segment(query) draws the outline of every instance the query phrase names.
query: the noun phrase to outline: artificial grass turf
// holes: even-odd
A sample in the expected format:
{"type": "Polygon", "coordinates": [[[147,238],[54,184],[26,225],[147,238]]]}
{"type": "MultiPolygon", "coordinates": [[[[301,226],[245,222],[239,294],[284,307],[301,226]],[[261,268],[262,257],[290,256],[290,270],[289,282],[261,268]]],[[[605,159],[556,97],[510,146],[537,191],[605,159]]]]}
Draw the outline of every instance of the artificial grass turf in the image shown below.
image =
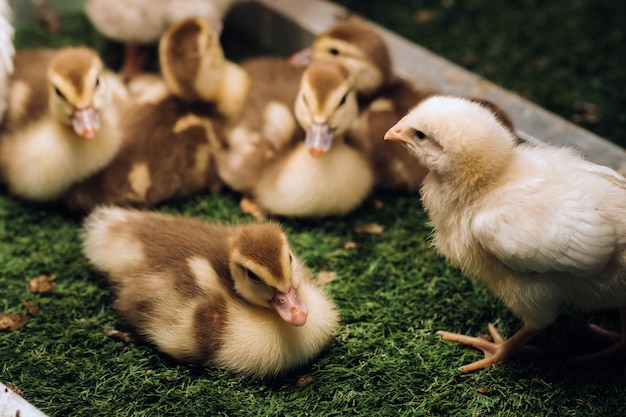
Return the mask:
{"type": "MultiPolygon", "coordinates": [[[[309,366],[276,380],[255,380],[214,368],[206,369],[174,362],[145,343],[136,342],[131,346],[106,337],[101,330],[122,324],[111,305],[112,296],[105,279],[91,268],[80,251],[79,220],[58,208],[39,206],[7,197],[0,195],[0,284],[2,312],[23,312],[22,302],[29,301],[41,306],[41,311],[21,331],[0,333],[0,381],[20,387],[26,398],[51,416],[146,416],[175,415],[288,416],[377,415],[474,416],[626,415],[624,399],[624,358],[583,366],[570,366],[562,358],[592,351],[608,344],[584,327],[592,320],[617,329],[617,315],[614,311],[589,314],[568,311],[534,343],[542,352],[523,356],[510,362],[469,374],[460,374],[456,368],[481,357],[478,351],[440,340],[433,332],[443,329],[474,334],[486,331],[486,324],[492,320],[505,335],[511,335],[521,324],[480,285],[451,269],[428,244],[429,228],[417,196],[375,195],[346,217],[317,220],[282,219],[294,248],[313,272],[334,271],[338,278],[325,287],[340,309],[341,323],[328,349],[309,366]],[[57,287],[47,294],[30,294],[26,281],[41,274],[57,275],[57,287]],[[383,234],[356,233],[355,227],[370,223],[384,225],[383,234]],[[346,250],[343,244],[353,241],[358,247],[346,250]]],[[[62,16],[62,31],[52,36],[34,27],[17,31],[17,46],[63,45],[79,39],[100,51],[114,68],[121,56],[119,46],[98,36],[82,16],[62,16]]],[[[209,220],[235,222],[252,221],[239,213],[236,194],[225,192],[199,195],[186,201],[159,206],[160,211],[190,215],[209,220]]],[[[430,42],[442,42],[432,38],[442,36],[433,31],[430,42]]],[[[403,14],[413,16],[408,7],[403,14]]]]}

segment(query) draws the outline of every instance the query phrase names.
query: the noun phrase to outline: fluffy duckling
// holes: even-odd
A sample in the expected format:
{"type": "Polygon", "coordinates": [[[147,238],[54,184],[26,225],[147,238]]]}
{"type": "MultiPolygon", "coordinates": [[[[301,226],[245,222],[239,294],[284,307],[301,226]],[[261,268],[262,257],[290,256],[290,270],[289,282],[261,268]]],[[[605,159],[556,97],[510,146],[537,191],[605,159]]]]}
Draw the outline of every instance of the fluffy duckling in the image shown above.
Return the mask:
{"type": "Polygon", "coordinates": [[[358,93],[360,108],[360,117],[347,134],[348,140],[359,144],[369,154],[375,175],[375,187],[383,190],[413,192],[418,190],[427,171],[420,162],[406,153],[400,144],[384,144],[382,138],[387,129],[404,115],[417,102],[428,96],[432,92],[419,88],[408,81],[395,76],[388,47],[381,35],[369,24],[361,18],[351,18],[337,23],[316,37],[311,47],[292,55],[291,62],[295,65],[306,65],[314,61],[326,61],[338,63],[348,70],[354,81],[355,87],[358,93]]]}
{"type": "Polygon", "coordinates": [[[8,95],[10,80],[13,70],[14,47],[13,40],[14,29],[12,25],[12,12],[8,0],[0,0],[0,122],[2,122],[7,106],[8,95]]]}
{"type": "Polygon", "coordinates": [[[87,0],[85,4],[85,11],[88,18],[98,31],[110,38],[125,44],[125,55],[120,74],[124,79],[129,79],[141,72],[147,58],[140,50],[140,45],[157,43],[162,35],[171,25],[189,17],[199,17],[211,22],[216,29],[221,27],[221,21],[232,5],[241,0],[160,0],[156,2],[149,0],[87,0]]]}
{"type": "Polygon", "coordinates": [[[300,87],[294,107],[295,117],[306,133],[296,144],[283,150],[258,175],[257,181],[247,192],[263,213],[292,217],[319,217],[344,214],[357,207],[370,192],[373,184],[373,176],[366,156],[343,141],[343,136],[358,115],[358,108],[355,91],[346,71],[341,66],[331,63],[320,62],[310,65],[303,74],[300,87]]]}
{"type": "MultiPolygon", "coordinates": [[[[346,68],[352,77],[359,97],[360,117],[347,133],[347,140],[366,150],[375,173],[375,188],[383,190],[405,192],[417,192],[427,172],[426,167],[406,152],[400,144],[392,143],[385,143],[382,139],[388,128],[400,119],[418,102],[434,94],[435,90],[421,86],[395,75],[387,43],[374,27],[362,18],[354,17],[337,23],[316,37],[311,47],[297,53],[290,58],[293,65],[307,65],[314,60],[336,62],[346,68]]],[[[504,122],[512,126],[509,116],[495,105],[488,103],[494,107],[504,122]]]]}
{"type": "Polygon", "coordinates": [[[345,67],[354,79],[354,83],[360,100],[370,100],[380,93],[381,89],[394,81],[395,77],[387,44],[377,31],[363,19],[358,17],[352,17],[335,24],[317,36],[310,47],[298,52],[291,56],[290,61],[295,66],[306,66],[315,60],[320,60],[336,62],[345,67]]]}
{"type": "MultiPolygon", "coordinates": [[[[485,352],[485,359],[461,367],[463,371],[476,370],[507,359],[519,352],[526,343],[554,321],[562,304],[587,310],[619,307],[624,329],[626,321],[626,179],[611,169],[586,161],[575,150],[548,146],[516,145],[516,138],[495,116],[491,109],[469,100],[451,97],[432,97],[419,104],[386,133],[385,139],[402,142],[430,171],[424,181],[421,196],[434,230],[433,243],[451,264],[481,281],[523,321],[523,328],[506,340],[492,326],[488,326],[494,341],[446,332],[437,332],[445,339],[473,346],[485,352]]],[[[626,348],[626,335],[611,333],[597,327],[593,329],[618,340],[617,344],[586,359],[603,356],[626,348]]]]}
{"type": "Polygon", "coordinates": [[[206,21],[197,17],[181,20],[166,31],[159,44],[159,56],[163,78],[137,77],[129,86],[136,102],[122,120],[123,144],[115,158],[104,168],[76,186],[68,193],[67,204],[70,209],[85,212],[91,211],[95,206],[103,204],[123,205],[146,208],[167,200],[186,197],[207,190],[217,191],[222,183],[217,174],[212,154],[222,146],[218,135],[230,119],[237,116],[247,95],[248,78],[244,71],[234,64],[225,60],[218,35],[206,21]]]}
{"type": "Polygon", "coordinates": [[[95,267],[107,274],[116,294],[115,305],[129,323],[162,351],[178,360],[210,366],[217,366],[259,377],[273,376],[304,365],[314,359],[327,344],[334,333],[338,320],[334,305],[322,291],[310,281],[306,268],[291,250],[285,232],[277,224],[219,225],[181,217],[109,207],[99,207],[86,218],[84,226],[84,252],[95,267]]]}
{"type": "Polygon", "coordinates": [[[127,91],[112,74],[107,73],[101,60],[95,52],[85,47],[77,47],[58,50],[20,50],[15,57],[15,70],[9,93],[9,107],[0,137],[0,167],[2,179],[12,194],[34,201],[52,201],[60,198],[72,184],[88,176],[108,163],[116,153],[122,140],[118,128],[118,105],[122,107],[127,91]]]}

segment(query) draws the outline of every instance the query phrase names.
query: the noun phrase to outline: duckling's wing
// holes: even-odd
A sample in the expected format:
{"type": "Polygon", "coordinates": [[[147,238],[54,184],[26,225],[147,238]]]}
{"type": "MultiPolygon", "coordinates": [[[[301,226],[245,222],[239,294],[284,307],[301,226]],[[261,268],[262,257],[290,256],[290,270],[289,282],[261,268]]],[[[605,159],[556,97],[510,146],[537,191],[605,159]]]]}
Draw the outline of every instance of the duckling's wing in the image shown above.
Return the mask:
{"type": "Polygon", "coordinates": [[[518,190],[517,196],[513,196],[509,193],[502,204],[486,206],[477,213],[471,224],[471,231],[482,247],[503,263],[516,270],[526,272],[541,272],[556,271],[567,272],[577,275],[586,275],[603,269],[615,251],[618,237],[614,222],[604,212],[597,209],[598,199],[590,198],[585,190],[551,187],[547,190],[541,190],[541,185],[539,181],[531,186],[532,190],[518,190]]]}

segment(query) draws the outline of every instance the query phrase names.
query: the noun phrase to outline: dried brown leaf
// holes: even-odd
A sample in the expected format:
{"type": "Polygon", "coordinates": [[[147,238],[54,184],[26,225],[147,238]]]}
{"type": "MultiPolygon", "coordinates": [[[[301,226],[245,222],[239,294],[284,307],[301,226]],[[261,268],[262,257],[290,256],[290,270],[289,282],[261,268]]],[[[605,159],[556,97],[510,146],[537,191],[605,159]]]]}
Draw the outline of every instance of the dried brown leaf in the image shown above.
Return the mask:
{"type": "Polygon", "coordinates": [[[0,316],[0,330],[7,330],[11,332],[18,330],[25,326],[29,319],[27,315],[20,313],[16,314],[2,313],[0,316]]]}
{"type": "Polygon", "coordinates": [[[384,233],[384,227],[378,224],[372,223],[368,224],[359,226],[356,226],[354,230],[358,233],[380,234],[384,233]]]}
{"type": "Polygon", "coordinates": [[[309,375],[305,375],[298,377],[298,379],[296,381],[296,386],[300,387],[305,386],[313,382],[313,377],[309,375]]]}
{"type": "Polygon", "coordinates": [[[320,271],[317,275],[316,280],[317,284],[322,286],[327,284],[335,280],[336,280],[337,276],[335,272],[327,271],[320,271]]]}
{"type": "Polygon", "coordinates": [[[416,23],[421,24],[430,22],[434,20],[436,16],[436,14],[434,10],[426,9],[425,9],[417,11],[413,16],[413,19],[416,23]]]}
{"type": "Polygon", "coordinates": [[[117,341],[120,341],[126,344],[131,344],[132,342],[132,337],[130,333],[128,332],[123,332],[116,329],[103,329],[102,332],[107,336],[117,341]]]}
{"type": "Polygon", "coordinates": [[[45,275],[41,275],[38,277],[30,280],[28,284],[29,290],[33,293],[42,293],[47,292],[55,288],[56,284],[55,279],[56,281],[56,275],[50,276],[45,275]]]}
{"type": "Polygon", "coordinates": [[[357,248],[357,244],[356,243],[352,241],[348,241],[343,244],[343,248],[346,249],[353,249],[357,248]]]}
{"type": "Polygon", "coordinates": [[[35,316],[39,313],[40,309],[41,308],[37,305],[33,303],[29,302],[24,302],[23,304],[27,311],[30,316],[35,316]]]}
{"type": "Polygon", "coordinates": [[[384,203],[380,200],[379,201],[378,199],[374,201],[374,205],[377,210],[379,210],[383,208],[384,207],[384,203]]]}
{"type": "Polygon", "coordinates": [[[15,393],[22,397],[23,397],[23,391],[14,383],[10,382],[6,384],[6,387],[15,393]]]}

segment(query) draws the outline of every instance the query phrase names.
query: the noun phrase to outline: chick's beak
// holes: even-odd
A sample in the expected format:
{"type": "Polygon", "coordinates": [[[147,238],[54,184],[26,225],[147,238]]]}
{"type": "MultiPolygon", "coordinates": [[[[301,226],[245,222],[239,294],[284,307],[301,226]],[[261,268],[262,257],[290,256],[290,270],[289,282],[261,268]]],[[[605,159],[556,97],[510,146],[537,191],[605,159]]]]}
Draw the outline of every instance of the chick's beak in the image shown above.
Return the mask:
{"type": "Polygon", "coordinates": [[[395,142],[409,143],[411,142],[409,138],[407,138],[402,127],[397,124],[396,124],[388,130],[384,136],[384,140],[397,141],[395,142]]]}
{"type": "Polygon", "coordinates": [[[314,157],[318,157],[326,153],[330,149],[334,135],[334,130],[330,128],[329,123],[313,123],[306,132],[305,144],[310,154],[314,157]]]}
{"type": "Polygon", "coordinates": [[[301,326],[305,324],[308,316],[308,309],[296,290],[291,286],[287,292],[283,292],[277,289],[274,289],[274,296],[271,301],[271,305],[284,321],[295,326],[301,326]]]}
{"type": "Polygon", "coordinates": [[[87,107],[87,108],[75,110],[72,119],[72,124],[75,131],[78,135],[86,139],[93,139],[97,134],[100,128],[100,121],[98,113],[93,107],[87,107]]]}

